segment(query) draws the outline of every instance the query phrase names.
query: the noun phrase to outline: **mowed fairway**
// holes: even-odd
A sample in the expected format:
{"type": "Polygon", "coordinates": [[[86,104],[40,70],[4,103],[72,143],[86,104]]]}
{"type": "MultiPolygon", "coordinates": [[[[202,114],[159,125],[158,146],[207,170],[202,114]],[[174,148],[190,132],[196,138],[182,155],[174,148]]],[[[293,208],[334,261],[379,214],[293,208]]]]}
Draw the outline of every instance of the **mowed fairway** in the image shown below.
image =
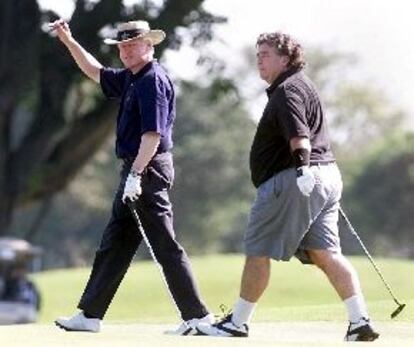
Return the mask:
{"type": "MultiPolygon", "coordinates": [[[[166,346],[185,347],[242,346],[312,346],[333,347],[347,345],[342,341],[343,335],[343,324],[335,322],[296,322],[280,323],[256,323],[252,325],[251,335],[248,339],[238,338],[224,338],[197,336],[193,337],[179,336],[170,336],[163,334],[164,330],[172,327],[171,325],[151,324],[107,324],[102,332],[98,334],[86,333],[68,333],[48,325],[30,325],[18,327],[0,327],[0,340],[1,346],[20,347],[48,347],[63,346],[114,347],[134,346],[139,347],[162,347],[166,346]]],[[[414,334],[413,330],[414,324],[405,322],[401,323],[387,323],[381,322],[376,325],[383,335],[372,346],[410,347],[414,346],[414,334]]]]}
{"type": "MultiPolygon", "coordinates": [[[[346,327],[346,313],[324,276],[315,267],[303,266],[296,261],[288,263],[273,263],[271,283],[257,310],[251,329],[251,336],[247,339],[196,337],[182,337],[163,335],[164,331],[175,326],[179,322],[176,312],[166,291],[157,269],[152,262],[138,262],[131,267],[107,315],[103,330],[100,334],[82,333],[68,333],[55,327],[52,320],[60,315],[68,315],[73,313],[90,270],[84,269],[53,271],[37,274],[35,278],[42,292],[44,304],[39,323],[34,325],[0,327],[0,346],[121,346],[294,346],[343,346],[342,340],[346,327]]],[[[388,317],[396,306],[368,262],[365,258],[350,258],[359,272],[371,313],[382,336],[372,345],[385,346],[414,346],[414,263],[400,260],[377,259],[379,265],[401,301],[407,303],[407,307],[394,321],[388,317]]],[[[220,313],[219,304],[227,304],[230,308],[237,297],[243,261],[241,255],[192,258],[194,269],[203,295],[209,307],[216,313],[220,313]]]]}

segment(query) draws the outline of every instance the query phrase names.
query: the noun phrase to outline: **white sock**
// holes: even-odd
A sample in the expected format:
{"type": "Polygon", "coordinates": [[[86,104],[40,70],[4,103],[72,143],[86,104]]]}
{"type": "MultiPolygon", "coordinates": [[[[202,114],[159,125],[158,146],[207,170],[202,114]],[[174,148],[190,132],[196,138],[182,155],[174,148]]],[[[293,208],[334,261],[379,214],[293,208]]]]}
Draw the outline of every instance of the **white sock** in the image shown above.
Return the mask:
{"type": "Polygon", "coordinates": [[[232,320],[235,325],[240,327],[244,324],[249,324],[253,315],[255,308],[257,304],[249,302],[240,297],[236,303],[235,304],[233,309],[232,320]]]}
{"type": "Polygon", "coordinates": [[[368,318],[368,313],[364,298],[361,292],[352,296],[345,300],[344,301],[345,304],[347,309],[349,322],[350,321],[355,323],[359,321],[362,317],[368,318]]]}

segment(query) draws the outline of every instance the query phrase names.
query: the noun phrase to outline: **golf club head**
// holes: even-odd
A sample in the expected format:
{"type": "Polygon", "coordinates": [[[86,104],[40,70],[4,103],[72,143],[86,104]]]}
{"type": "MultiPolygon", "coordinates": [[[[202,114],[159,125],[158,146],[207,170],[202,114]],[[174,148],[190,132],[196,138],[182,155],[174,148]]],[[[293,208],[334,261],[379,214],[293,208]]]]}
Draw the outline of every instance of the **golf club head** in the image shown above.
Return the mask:
{"type": "Polygon", "coordinates": [[[397,315],[401,313],[401,311],[405,308],[406,304],[400,304],[394,312],[392,312],[391,317],[392,319],[396,317],[397,315]]]}

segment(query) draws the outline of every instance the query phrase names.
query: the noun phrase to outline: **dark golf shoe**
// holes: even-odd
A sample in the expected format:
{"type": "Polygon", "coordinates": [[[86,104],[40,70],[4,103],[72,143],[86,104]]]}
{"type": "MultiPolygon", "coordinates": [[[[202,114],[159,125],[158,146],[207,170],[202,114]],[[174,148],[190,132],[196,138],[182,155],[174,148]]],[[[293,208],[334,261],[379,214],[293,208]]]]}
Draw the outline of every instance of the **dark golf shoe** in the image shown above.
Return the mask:
{"type": "Polygon", "coordinates": [[[370,323],[369,319],[363,317],[357,322],[350,322],[348,328],[347,332],[345,336],[345,341],[374,341],[379,337],[379,333],[375,331],[370,323]]]}
{"type": "Polygon", "coordinates": [[[200,324],[197,328],[200,335],[205,335],[223,337],[248,337],[248,333],[249,329],[247,324],[243,324],[242,326],[237,326],[233,323],[232,318],[232,314],[229,314],[216,324],[208,325],[200,324]]]}

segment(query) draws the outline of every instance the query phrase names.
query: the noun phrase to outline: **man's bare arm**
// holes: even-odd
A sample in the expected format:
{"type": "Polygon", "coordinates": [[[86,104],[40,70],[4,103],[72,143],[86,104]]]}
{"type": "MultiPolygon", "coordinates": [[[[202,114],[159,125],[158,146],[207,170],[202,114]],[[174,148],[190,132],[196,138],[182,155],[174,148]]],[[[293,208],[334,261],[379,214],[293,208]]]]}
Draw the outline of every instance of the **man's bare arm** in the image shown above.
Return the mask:
{"type": "Polygon", "coordinates": [[[135,172],[141,173],[145,168],[156,152],[160,142],[160,134],[153,132],[147,132],[142,135],[139,151],[137,156],[132,166],[132,170],[137,171],[135,172]]]}
{"type": "Polygon", "coordinates": [[[89,77],[89,78],[98,83],[100,82],[100,70],[103,66],[88,52],[74,39],[72,35],[69,27],[67,23],[61,19],[50,24],[51,29],[56,31],[57,35],[62,43],[67,47],[76,63],[83,73],[89,77]]]}
{"type": "Polygon", "coordinates": [[[290,139],[290,147],[292,152],[293,152],[297,149],[301,148],[306,149],[310,152],[311,151],[311,147],[309,139],[305,137],[294,137],[290,139]]]}

